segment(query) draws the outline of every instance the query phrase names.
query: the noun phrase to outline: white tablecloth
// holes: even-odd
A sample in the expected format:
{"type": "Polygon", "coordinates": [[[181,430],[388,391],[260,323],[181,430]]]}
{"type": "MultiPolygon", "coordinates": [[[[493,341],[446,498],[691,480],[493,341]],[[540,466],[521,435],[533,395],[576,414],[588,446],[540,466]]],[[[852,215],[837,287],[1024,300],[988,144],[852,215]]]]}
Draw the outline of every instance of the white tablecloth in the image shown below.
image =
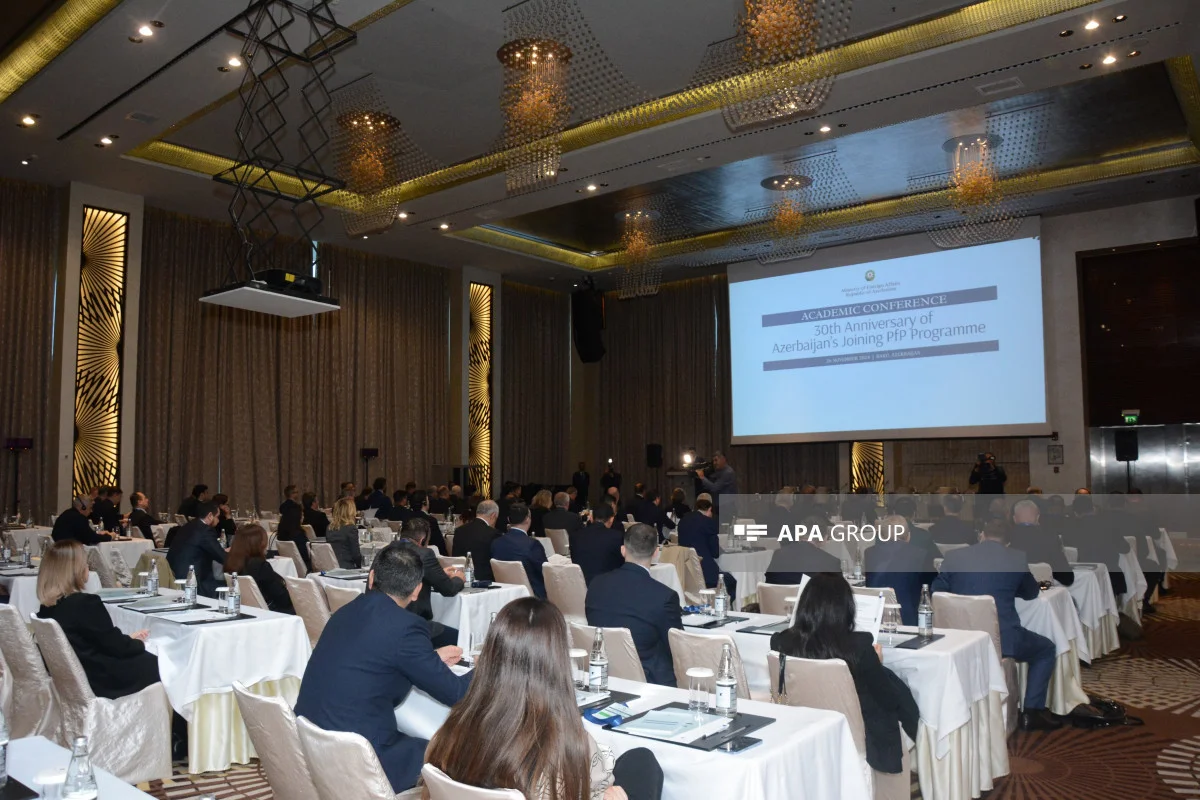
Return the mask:
{"type": "MultiPolygon", "coordinates": [[[[757,584],[763,581],[775,549],[763,549],[750,552],[725,552],[718,558],[718,565],[721,571],[730,573],[737,582],[736,608],[743,608],[747,603],[757,602],[757,584]]],[[[755,547],[762,546],[764,541],[753,543],[755,547]]]]}
{"type": "MultiPolygon", "coordinates": [[[[13,740],[9,743],[7,758],[8,774],[37,792],[44,787],[35,783],[35,778],[45,772],[56,770],[65,771],[70,761],[71,752],[41,736],[13,740]]],[[[106,800],[153,800],[152,796],[142,792],[108,772],[94,767],[100,797],[106,800]]]]}
{"type": "Polygon", "coordinates": [[[273,557],[267,561],[278,575],[282,577],[299,577],[293,560],[286,557],[273,557]]]}
{"type": "Polygon", "coordinates": [[[1075,576],[1073,584],[1067,588],[1077,609],[1087,642],[1087,650],[1094,659],[1119,649],[1120,644],[1117,632],[1118,617],[1116,605],[1106,567],[1102,564],[1077,564],[1072,566],[1075,576]]]}
{"type": "Polygon", "coordinates": [[[12,536],[16,545],[18,554],[25,543],[29,542],[31,550],[35,556],[40,554],[38,544],[38,537],[43,534],[48,535],[52,535],[52,528],[36,526],[32,528],[26,528],[16,529],[5,531],[12,536]]]}
{"type": "Polygon", "coordinates": [[[673,564],[652,564],[649,570],[653,578],[673,589],[679,597],[681,606],[685,603],[684,591],[679,579],[678,571],[673,564]]]}
{"type": "MultiPolygon", "coordinates": [[[[26,620],[40,608],[36,590],[37,578],[36,574],[31,575],[9,576],[0,575],[0,586],[9,596],[9,604],[18,611],[22,618],[26,620]]],[[[97,592],[101,588],[98,575],[94,572],[90,572],[84,590],[88,592],[97,592]]]]}
{"type": "MultiPolygon", "coordinates": [[[[1022,626],[1053,641],[1058,655],[1055,671],[1051,678],[1048,702],[1048,707],[1057,714],[1068,714],[1076,705],[1089,702],[1081,686],[1079,660],[1091,662],[1087,639],[1070,595],[1064,587],[1056,586],[1040,593],[1038,598],[1028,601],[1017,599],[1016,606],[1022,626]]],[[[1019,666],[1023,696],[1027,669],[1025,664],[1019,666]]]]}
{"type": "Polygon", "coordinates": [[[1119,565],[1126,581],[1127,592],[1118,598],[1121,609],[1124,613],[1140,623],[1142,618],[1142,599],[1147,587],[1147,581],[1137,556],[1136,550],[1131,548],[1131,552],[1122,554],[1119,558],[1119,565]]]}
{"type": "Polygon", "coordinates": [[[110,554],[115,551],[120,553],[127,567],[131,570],[137,563],[142,553],[153,549],[154,545],[152,541],[138,538],[125,541],[103,542],[99,544],[99,549],[106,559],[111,560],[110,554]]]}

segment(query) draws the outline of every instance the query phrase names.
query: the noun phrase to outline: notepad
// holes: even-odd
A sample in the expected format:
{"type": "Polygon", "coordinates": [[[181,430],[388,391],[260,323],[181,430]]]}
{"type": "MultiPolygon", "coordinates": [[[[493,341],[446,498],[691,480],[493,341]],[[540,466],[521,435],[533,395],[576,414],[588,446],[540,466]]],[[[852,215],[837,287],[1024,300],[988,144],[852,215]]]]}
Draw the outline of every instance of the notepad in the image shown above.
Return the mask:
{"type": "Polygon", "coordinates": [[[349,569],[341,569],[339,568],[322,573],[327,577],[342,579],[364,579],[369,575],[369,570],[349,569]]]}
{"type": "Polygon", "coordinates": [[[179,623],[211,622],[228,620],[232,618],[220,611],[208,608],[197,608],[189,610],[159,614],[159,618],[179,623]]]}
{"type": "Polygon", "coordinates": [[[855,622],[855,630],[870,633],[874,642],[878,640],[885,603],[882,593],[867,595],[855,593],[854,598],[856,611],[855,622]]]}
{"type": "Polygon", "coordinates": [[[707,713],[669,707],[650,711],[641,717],[621,725],[621,731],[631,735],[686,744],[691,743],[704,736],[719,732],[728,726],[731,721],[728,717],[707,713]]]}

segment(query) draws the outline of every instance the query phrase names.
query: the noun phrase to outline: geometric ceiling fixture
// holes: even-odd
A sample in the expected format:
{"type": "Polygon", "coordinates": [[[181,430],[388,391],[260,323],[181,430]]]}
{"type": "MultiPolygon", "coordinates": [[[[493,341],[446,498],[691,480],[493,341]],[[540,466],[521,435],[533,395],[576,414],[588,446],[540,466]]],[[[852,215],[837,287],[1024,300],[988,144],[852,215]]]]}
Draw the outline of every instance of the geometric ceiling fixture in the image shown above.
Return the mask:
{"type": "Polygon", "coordinates": [[[726,123],[733,130],[816,114],[824,105],[832,89],[837,71],[832,49],[848,36],[853,0],[745,0],[734,37],[710,45],[692,83],[693,87],[716,83],[726,123]]]}
{"type": "Polygon", "coordinates": [[[668,195],[660,194],[640,198],[623,211],[616,214],[621,230],[621,272],[618,282],[618,298],[623,300],[656,295],[660,289],[662,274],[662,259],[654,257],[653,251],[655,246],[679,234],[684,225],[668,195]]]}
{"type": "Polygon", "coordinates": [[[400,202],[395,192],[383,191],[399,183],[439,169],[440,165],[413,142],[389,109],[373,77],[367,76],[333,92],[333,118],[336,123],[332,143],[337,174],[351,194],[350,207],[342,210],[345,233],[353,238],[386,232],[395,221],[400,210],[400,202]]]}

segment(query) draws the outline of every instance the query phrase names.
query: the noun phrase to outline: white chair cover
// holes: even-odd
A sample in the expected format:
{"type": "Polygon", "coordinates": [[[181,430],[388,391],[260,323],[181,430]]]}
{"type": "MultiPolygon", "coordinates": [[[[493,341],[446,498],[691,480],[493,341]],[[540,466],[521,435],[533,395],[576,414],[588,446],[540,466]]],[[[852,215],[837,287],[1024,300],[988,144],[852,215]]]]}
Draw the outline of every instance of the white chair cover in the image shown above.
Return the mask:
{"type": "Polygon", "coordinates": [[[564,556],[569,556],[569,541],[568,532],[564,529],[548,529],[546,531],[547,536],[551,541],[552,546],[555,553],[564,556]]]}
{"type": "Polygon", "coordinates": [[[311,525],[307,524],[302,524],[301,528],[309,542],[313,542],[317,538],[315,533],[315,529],[311,525]]]}
{"type": "Polygon", "coordinates": [[[1078,549],[1074,547],[1064,547],[1063,550],[1068,562],[1073,564],[1078,561],[1078,549]]]}
{"type": "Polygon", "coordinates": [[[173,587],[174,575],[165,554],[152,551],[144,551],[140,556],[133,570],[131,581],[131,586],[139,589],[145,583],[139,574],[144,572],[158,571],[160,587],[168,588],[173,587]]]}
{"type": "MultiPolygon", "coordinates": [[[[609,673],[611,677],[646,683],[645,674],[629,629],[625,628],[603,628],[606,651],[609,659],[609,673]]],[[[573,647],[590,651],[595,635],[595,627],[574,623],[569,624],[573,647]]]]}
{"type": "Polygon", "coordinates": [[[302,716],[297,718],[297,729],[319,800],[394,800],[396,795],[370,743],[357,733],[324,731],[302,716]]]}
{"type": "Polygon", "coordinates": [[[490,559],[494,578],[496,582],[507,584],[524,585],[529,591],[531,597],[534,593],[523,563],[518,561],[505,561],[490,559]]]}
{"type": "Polygon", "coordinates": [[[10,724],[13,719],[13,678],[12,673],[3,655],[4,651],[0,650],[0,713],[10,724]]]}
{"type": "Polygon", "coordinates": [[[269,610],[268,605],[256,581],[252,576],[246,575],[238,575],[237,579],[243,605],[265,610],[269,610]]]}
{"type": "Polygon", "coordinates": [[[321,572],[326,572],[338,569],[340,566],[332,546],[327,543],[313,542],[309,544],[310,555],[312,560],[314,571],[321,572]]]}
{"type": "Polygon", "coordinates": [[[173,517],[176,525],[183,525],[187,523],[188,517],[184,515],[180,514],[174,514],[173,517]]]}
{"type": "Polygon", "coordinates": [[[522,792],[512,789],[487,789],[470,786],[453,780],[435,766],[427,763],[422,768],[422,778],[431,800],[525,800],[525,796],[522,792]]]}
{"type": "Polygon", "coordinates": [[[1017,727],[1019,706],[1023,699],[1020,691],[1018,666],[1015,660],[1003,656],[995,600],[989,595],[969,596],[937,591],[932,598],[936,626],[953,629],[981,631],[989,634],[1003,669],[1008,693],[1005,703],[1006,735],[1010,737],[1017,727]]]}
{"type": "Polygon", "coordinates": [[[340,587],[325,585],[324,590],[331,615],[358,597],[363,593],[353,588],[340,587]]]}
{"type": "Polygon", "coordinates": [[[163,683],[155,683],[135,694],[112,700],[95,696],[79,661],[57,622],[33,618],[31,622],[36,641],[59,696],[61,705],[63,740],[69,740],[81,735],[88,737],[90,754],[95,765],[131,784],[171,776],[171,727],[172,711],[163,683]]]}
{"type": "Polygon", "coordinates": [[[108,560],[117,586],[128,587],[132,584],[132,578],[130,570],[120,550],[114,549],[109,554],[108,560]]]}
{"type": "Polygon", "coordinates": [[[330,617],[330,611],[321,585],[314,580],[306,578],[295,578],[286,575],[284,579],[296,613],[303,621],[312,646],[315,647],[322,631],[330,617]]]}
{"type": "Polygon", "coordinates": [[[761,614],[784,615],[788,612],[785,604],[787,600],[794,600],[798,599],[801,587],[797,585],[784,585],[759,582],[757,586],[757,594],[761,614]]]}
{"type": "Polygon", "coordinates": [[[542,568],[547,595],[547,599],[561,611],[568,621],[587,625],[585,602],[587,587],[581,568],[575,564],[562,565],[545,563],[542,568]]]}
{"type": "Polygon", "coordinates": [[[392,542],[402,526],[402,522],[389,522],[388,527],[380,528],[370,528],[369,531],[372,541],[381,544],[388,544],[392,542]]]}
{"type": "Polygon", "coordinates": [[[238,707],[273,794],[276,798],[293,800],[318,800],[317,790],[313,782],[299,737],[295,716],[285,700],[279,697],[260,696],[249,691],[240,682],[234,682],[233,690],[238,707]]]}
{"type": "MultiPolygon", "coordinates": [[[[683,630],[671,629],[668,634],[674,670],[678,687],[686,687],[690,683],[686,673],[690,667],[703,667],[712,669],[715,676],[722,654],[723,645],[730,644],[732,649],[734,673],[738,683],[738,698],[751,699],[743,663],[736,643],[728,633],[714,635],[693,633],[683,630]]],[[[709,680],[709,692],[715,691],[715,677],[709,680]]]]}
{"type": "Polygon", "coordinates": [[[0,605],[0,650],[7,665],[6,673],[11,672],[12,692],[11,713],[6,714],[11,739],[41,735],[62,744],[60,737],[60,711],[57,693],[31,635],[19,612],[10,605],[0,605]]]}
{"type": "Polygon", "coordinates": [[[467,560],[465,556],[458,557],[439,555],[437,557],[440,566],[444,568],[448,566],[455,566],[461,568],[465,568],[467,560]]]}
{"type": "Polygon", "coordinates": [[[700,592],[706,587],[698,555],[693,548],[687,548],[676,545],[668,545],[661,548],[660,563],[671,563],[676,569],[685,594],[685,599],[689,605],[698,605],[702,603],[700,592]]]}
{"type": "Polygon", "coordinates": [[[389,520],[387,523],[388,529],[393,533],[399,533],[403,525],[402,521],[395,521],[389,520]]]}
{"type": "Polygon", "coordinates": [[[1048,582],[1053,580],[1053,570],[1051,564],[1044,562],[1029,563],[1029,570],[1034,577],[1039,582],[1048,582]]]}
{"type": "Polygon", "coordinates": [[[116,580],[110,564],[98,547],[90,546],[85,546],[87,563],[90,570],[97,573],[102,588],[113,588],[117,586],[116,580]]]}
{"type": "Polygon", "coordinates": [[[275,545],[280,555],[291,559],[296,567],[297,575],[302,578],[306,576],[308,572],[307,568],[300,553],[298,546],[293,541],[276,540],[275,545]]]}

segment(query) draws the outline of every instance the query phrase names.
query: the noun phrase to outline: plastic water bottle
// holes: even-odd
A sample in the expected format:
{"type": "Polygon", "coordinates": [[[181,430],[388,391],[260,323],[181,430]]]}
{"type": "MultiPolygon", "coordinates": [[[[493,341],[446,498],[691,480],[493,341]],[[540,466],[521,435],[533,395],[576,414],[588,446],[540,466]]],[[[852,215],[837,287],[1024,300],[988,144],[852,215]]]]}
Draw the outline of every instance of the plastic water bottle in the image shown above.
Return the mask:
{"type": "Polygon", "coordinates": [[[931,638],[933,635],[933,608],[928,584],[923,584],[918,609],[918,633],[921,638],[931,638]]]}
{"type": "Polygon", "coordinates": [[[155,568],[149,571],[146,582],[147,594],[153,596],[157,596],[159,592],[159,576],[156,564],[155,568]]]}
{"type": "Polygon", "coordinates": [[[241,602],[240,590],[237,573],[232,573],[230,588],[227,594],[227,613],[232,616],[236,616],[240,614],[241,602]]]}
{"type": "Polygon", "coordinates": [[[737,712],[737,691],[738,685],[733,666],[733,656],[730,644],[724,644],[715,681],[715,713],[729,717],[735,716],[737,712]]]}
{"type": "Polygon", "coordinates": [[[604,643],[603,632],[602,628],[597,628],[590,655],[589,666],[589,691],[594,692],[608,692],[608,674],[609,664],[604,643]]]}
{"type": "Polygon", "coordinates": [[[5,537],[3,541],[2,547],[0,547],[0,563],[6,565],[11,562],[12,554],[11,546],[7,537],[5,537]]]}
{"type": "Polygon", "coordinates": [[[30,543],[28,539],[26,539],[22,547],[22,562],[25,567],[28,568],[32,566],[32,555],[30,543]]]}
{"type": "Polygon", "coordinates": [[[471,553],[467,551],[466,558],[466,562],[464,568],[464,584],[469,587],[474,583],[474,576],[473,561],[471,553]]]}
{"type": "Polygon", "coordinates": [[[724,619],[727,617],[729,604],[729,596],[724,581],[723,574],[719,574],[713,605],[714,607],[714,616],[718,619],[724,619]]]}
{"type": "Polygon", "coordinates": [[[190,604],[194,604],[197,602],[198,588],[198,582],[195,573],[195,569],[194,565],[189,565],[189,568],[185,583],[184,592],[184,602],[190,604]]]}
{"type": "Polygon", "coordinates": [[[7,748],[10,736],[8,727],[5,719],[2,713],[0,713],[0,788],[3,788],[7,782],[7,748]]]}
{"type": "Polygon", "coordinates": [[[63,800],[94,800],[98,795],[98,788],[97,783],[90,760],[87,737],[79,736],[74,739],[71,759],[68,766],[63,791],[63,800]]]}

